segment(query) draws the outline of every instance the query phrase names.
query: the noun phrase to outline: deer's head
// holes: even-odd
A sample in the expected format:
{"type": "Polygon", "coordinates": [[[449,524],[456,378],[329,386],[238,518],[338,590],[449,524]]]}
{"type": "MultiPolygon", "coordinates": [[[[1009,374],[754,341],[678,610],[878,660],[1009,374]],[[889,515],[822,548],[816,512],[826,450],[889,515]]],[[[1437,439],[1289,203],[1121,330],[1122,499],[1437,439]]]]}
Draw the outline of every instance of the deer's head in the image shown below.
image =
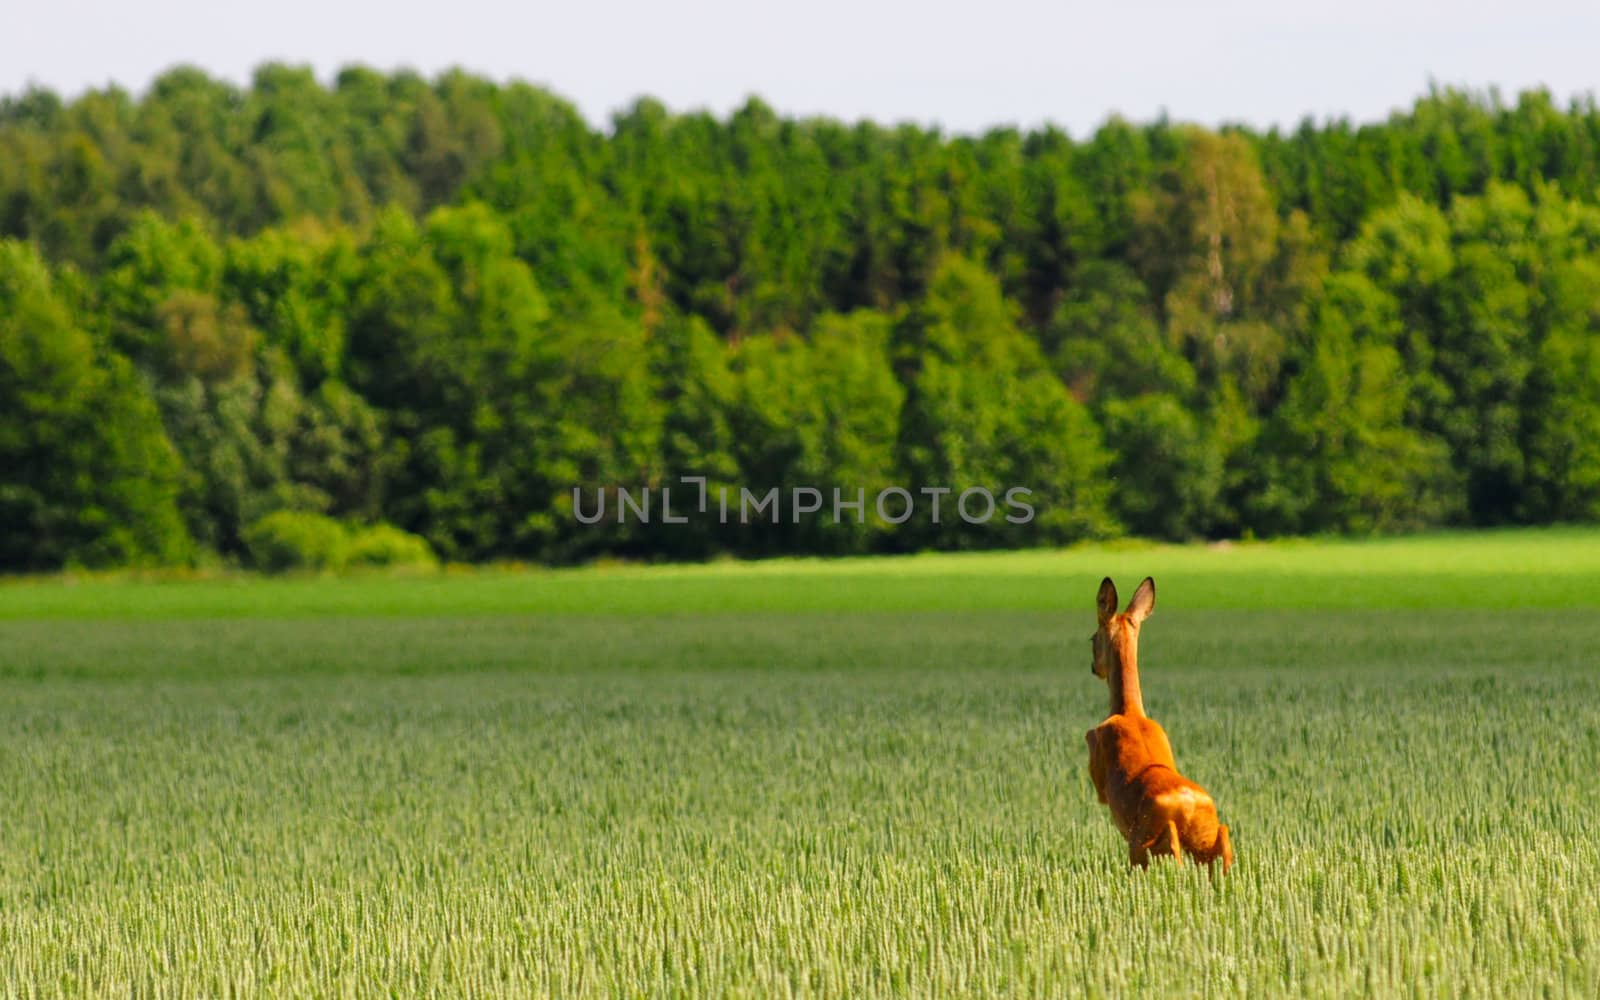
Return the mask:
{"type": "Polygon", "coordinates": [[[1098,627],[1092,638],[1092,671],[1096,677],[1109,680],[1114,667],[1133,657],[1124,657],[1124,651],[1136,648],[1139,626],[1153,610],[1155,599],[1155,586],[1152,578],[1146,577],[1136,590],[1125,611],[1118,613],[1118,594],[1113,581],[1108,577],[1101,582],[1097,598],[1098,627]]]}

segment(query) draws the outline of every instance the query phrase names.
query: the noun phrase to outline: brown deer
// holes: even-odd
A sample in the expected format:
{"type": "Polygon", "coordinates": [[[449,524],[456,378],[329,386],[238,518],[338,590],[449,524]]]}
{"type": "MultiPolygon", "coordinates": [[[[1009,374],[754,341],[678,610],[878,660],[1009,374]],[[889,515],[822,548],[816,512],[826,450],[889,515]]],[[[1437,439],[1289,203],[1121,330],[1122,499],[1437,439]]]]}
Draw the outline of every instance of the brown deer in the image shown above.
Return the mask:
{"type": "Polygon", "coordinates": [[[1183,851],[1209,866],[1220,856],[1225,873],[1234,860],[1227,826],[1220,824],[1214,801],[1202,787],[1179,774],[1167,736],[1161,726],[1144,714],[1137,668],[1137,646],[1140,626],[1153,610],[1155,598],[1154,580],[1147,577],[1138,587],[1125,611],[1119,614],[1117,590],[1109,577],[1103,580],[1097,597],[1098,628],[1093,637],[1092,672],[1109,683],[1111,715],[1086,735],[1090,759],[1090,773],[1100,801],[1108,805],[1115,823],[1129,843],[1130,864],[1147,868],[1150,854],[1171,855],[1181,865],[1183,851]]]}

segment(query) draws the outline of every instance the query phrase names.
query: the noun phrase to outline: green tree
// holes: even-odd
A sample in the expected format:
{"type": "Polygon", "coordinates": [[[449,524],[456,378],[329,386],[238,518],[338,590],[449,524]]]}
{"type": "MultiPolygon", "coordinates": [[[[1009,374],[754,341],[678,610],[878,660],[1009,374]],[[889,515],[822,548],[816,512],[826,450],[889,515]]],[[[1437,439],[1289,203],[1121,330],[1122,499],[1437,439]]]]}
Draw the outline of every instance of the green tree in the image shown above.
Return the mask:
{"type": "Polygon", "coordinates": [[[892,356],[908,389],[900,424],[900,465],[916,488],[984,488],[1002,494],[1015,486],[1033,490],[1037,517],[1027,524],[1011,524],[998,517],[979,527],[952,516],[947,503],[940,526],[909,520],[901,536],[913,544],[947,547],[1006,542],[1068,541],[1109,532],[1113,524],[1107,510],[1107,459],[1098,429],[1086,409],[1073,399],[1045,364],[1035,344],[1015,327],[1012,312],[993,278],[970,261],[951,256],[937,267],[926,295],[896,323],[892,356]]]}
{"type": "Polygon", "coordinates": [[[53,290],[46,266],[29,246],[13,241],[0,241],[0,476],[0,566],[10,570],[175,562],[187,557],[189,546],[176,505],[178,461],[164,435],[155,408],[124,359],[97,354],[90,336],[81,329],[53,290]]]}
{"type": "Polygon", "coordinates": [[[890,319],[880,314],[864,310],[847,316],[823,316],[807,336],[757,337],[742,341],[733,361],[738,382],[730,421],[742,482],[754,489],[808,487],[821,491],[825,509],[809,520],[761,526],[747,533],[756,551],[864,552],[875,546],[893,527],[877,515],[876,498],[883,489],[898,485],[895,450],[905,391],[895,378],[889,355],[890,319]],[[866,500],[861,511],[833,507],[836,491],[842,504],[866,500]]]}
{"type": "Polygon", "coordinates": [[[1461,482],[1451,464],[1447,442],[1407,422],[1408,380],[1396,346],[1399,318],[1394,302],[1359,274],[1334,278],[1322,307],[1310,356],[1290,382],[1285,401],[1268,420],[1260,441],[1258,488],[1249,502],[1246,521],[1264,533],[1367,532],[1401,530],[1448,522],[1459,514],[1462,500],[1461,482]]]}
{"type": "Polygon", "coordinates": [[[179,502],[190,534],[206,548],[231,556],[242,552],[242,531],[248,524],[277,509],[320,509],[326,496],[314,486],[294,480],[295,456],[305,406],[294,368],[281,348],[263,343],[244,306],[223,296],[224,253],[193,220],[172,224],[147,214],[110,249],[111,267],[101,283],[101,305],[111,344],[127,354],[150,376],[166,433],[182,457],[184,472],[179,502]]]}
{"type": "Polygon", "coordinates": [[[1184,401],[1192,398],[1199,385],[1191,363],[1169,342],[1143,284],[1128,267],[1114,262],[1092,261],[1081,266],[1072,285],[1039,341],[1053,360],[1055,370],[1077,398],[1098,405],[1110,400],[1134,397],[1149,392],[1171,394],[1184,401]]]}
{"type": "MultiPolygon", "coordinates": [[[[658,464],[646,486],[676,489],[679,497],[686,498],[689,491],[678,483],[683,476],[705,477],[708,497],[716,497],[727,488],[731,512],[742,487],[731,419],[737,389],[726,346],[699,318],[676,316],[663,324],[649,341],[650,377],[660,403],[660,430],[658,464]]],[[[647,552],[680,558],[705,557],[726,547],[727,534],[707,517],[692,519],[688,525],[669,525],[661,521],[658,508],[651,529],[639,533],[647,552]]]]}
{"type": "Polygon", "coordinates": [[[1218,441],[1207,433],[1195,413],[1170,394],[1151,393],[1109,400],[1104,406],[1102,420],[1111,454],[1112,510],[1126,527],[1135,534],[1181,541],[1211,534],[1219,523],[1221,498],[1224,482],[1223,455],[1218,441]]]}

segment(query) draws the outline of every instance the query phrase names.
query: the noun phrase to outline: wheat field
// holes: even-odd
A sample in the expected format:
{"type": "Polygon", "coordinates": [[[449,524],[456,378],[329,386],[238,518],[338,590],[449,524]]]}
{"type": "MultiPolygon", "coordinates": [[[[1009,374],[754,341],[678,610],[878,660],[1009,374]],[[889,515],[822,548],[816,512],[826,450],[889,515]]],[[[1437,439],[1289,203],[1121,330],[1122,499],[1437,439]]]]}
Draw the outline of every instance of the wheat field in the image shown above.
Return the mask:
{"type": "Polygon", "coordinates": [[[411,578],[164,581],[60,578],[0,585],[0,996],[735,995],[1600,995],[1600,532],[1565,530],[1354,543],[1152,548],[692,567],[480,572],[411,578]],[[1238,862],[1226,879],[1162,862],[1139,874],[1087,779],[1083,733],[1105,715],[1106,688],[1088,672],[1094,589],[1102,574],[1155,575],[1162,590],[1140,648],[1147,710],[1167,728],[1183,770],[1211,789],[1234,836],[1238,862]]]}

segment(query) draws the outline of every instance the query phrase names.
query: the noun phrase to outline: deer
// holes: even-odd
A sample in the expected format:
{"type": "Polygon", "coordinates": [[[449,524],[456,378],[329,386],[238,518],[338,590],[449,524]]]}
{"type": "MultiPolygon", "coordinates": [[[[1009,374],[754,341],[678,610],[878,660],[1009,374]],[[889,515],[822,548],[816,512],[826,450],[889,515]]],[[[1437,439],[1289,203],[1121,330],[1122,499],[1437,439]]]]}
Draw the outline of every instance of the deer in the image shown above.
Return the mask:
{"type": "Polygon", "coordinates": [[[1137,665],[1138,633],[1155,606],[1155,583],[1147,576],[1136,590],[1126,610],[1118,614],[1118,592],[1110,577],[1102,581],[1097,598],[1098,627],[1092,638],[1092,673],[1108,683],[1111,715],[1086,733],[1090,775],[1100,802],[1108,806],[1116,826],[1129,843],[1130,867],[1148,868],[1151,855],[1170,855],[1179,866],[1185,853],[1214,872],[1214,862],[1220,857],[1224,874],[1234,861],[1228,827],[1220,823],[1215,803],[1203,787],[1179,774],[1167,735],[1160,725],[1144,713],[1137,665]]]}

